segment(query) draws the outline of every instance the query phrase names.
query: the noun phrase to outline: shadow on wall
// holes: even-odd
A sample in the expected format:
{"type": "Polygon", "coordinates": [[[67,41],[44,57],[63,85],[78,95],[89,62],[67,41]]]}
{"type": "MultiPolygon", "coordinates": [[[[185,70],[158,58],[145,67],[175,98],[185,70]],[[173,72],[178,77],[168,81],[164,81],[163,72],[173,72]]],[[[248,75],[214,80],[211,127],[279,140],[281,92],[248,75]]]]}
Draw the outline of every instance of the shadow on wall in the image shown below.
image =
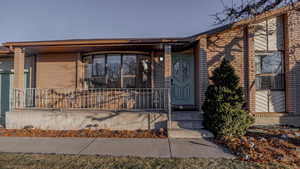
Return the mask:
{"type": "Polygon", "coordinates": [[[125,111],[121,112],[103,111],[69,110],[71,111],[43,110],[21,110],[19,111],[12,111],[7,114],[7,127],[10,129],[22,129],[26,126],[32,126],[35,128],[49,130],[67,130],[98,129],[121,130],[150,130],[163,128],[167,128],[167,114],[159,112],[133,112],[125,111]]]}
{"type": "MultiPolygon", "coordinates": [[[[244,87],[243,85],[246,84],[246,79],[244,76],[248,75],[247,74],[246,70],[242,68],[245,66],[247,57],[247,53],[245,53],[244,46],[247,46],[246,41],[246,39],[244,39],[244,29],[242,28],[238,28],[224,32],[218,34],[208,38],[207,45],[208,46],[207,57],[208,74],[209,78],[212,74],[212,71],[219,65],[224,58],[228,60],[235,69],[237,74],[240,78],[240,84],[244,87]]],[[[245,87],[244,92],[247,95],[247,91],[245,87]]]]}
{"type": "MultiPolygon", "coordinates": [[[[208,68],[220,63],[223,58],[225,58],[231,62],[235,60],[238,56],[236,55],[240,54],[242,58],[243,56],[243,37],[235,35],[226,35],[227,31],[224,36],[220,35],[219,34],[213,37],[208,39],[208,56],[209,60],[207,62],[208,68]],[[212,57],[209,53],[213,53],[212,57]]],[[[242,34],[244,33],[239,33],[242,34]]]]}
{"type": "MultiPolygon", "coordinates": [[[[167,128],[167,121],[166,117],[164,113],[146,112],[134,112],[126,111],[128,112],[121,111],[123,112],[110,112],[108,115],[99,117],[100,116],[92,115],[86,116],[86,119],[90,119],[87,121],[91,121],[91,124],[86,125],[86,128],[93,127],[99,127],[99,124],[104,123],[111,123],[111,125],[122,126],[130,126],[135,125],[139,126],[146,125],[148,126],[144,129],[150,130],[163,128],[167,128]]],[[[129,127],[124,127],[127,128],[129,127]]]]}

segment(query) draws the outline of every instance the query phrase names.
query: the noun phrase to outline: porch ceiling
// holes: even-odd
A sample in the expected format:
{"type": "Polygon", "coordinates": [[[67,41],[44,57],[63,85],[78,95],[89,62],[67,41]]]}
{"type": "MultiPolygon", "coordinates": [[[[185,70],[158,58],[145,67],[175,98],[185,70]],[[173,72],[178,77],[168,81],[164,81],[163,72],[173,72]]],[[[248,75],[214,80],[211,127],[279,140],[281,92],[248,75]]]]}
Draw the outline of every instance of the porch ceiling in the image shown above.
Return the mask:
{"type": "MultiPolygon", "coordinates": [[[[78,52],[83,53],[99,51],[143,51],[147,52],[152,51],[162,51],[163,49],[163,43],[159,43],[157,44],[115,44],[95,45],[72,45],[52,46],[35,46],[25,47],[26,53],[29,54],[50,53],[66,53],[64,52],[72,53],[76,53],[78,52]]],[[[191,44],[187,43],[173,43],[172,46],[172,50],[176,51],[180,51],[185,49],[189,47],[191,44]]]]}

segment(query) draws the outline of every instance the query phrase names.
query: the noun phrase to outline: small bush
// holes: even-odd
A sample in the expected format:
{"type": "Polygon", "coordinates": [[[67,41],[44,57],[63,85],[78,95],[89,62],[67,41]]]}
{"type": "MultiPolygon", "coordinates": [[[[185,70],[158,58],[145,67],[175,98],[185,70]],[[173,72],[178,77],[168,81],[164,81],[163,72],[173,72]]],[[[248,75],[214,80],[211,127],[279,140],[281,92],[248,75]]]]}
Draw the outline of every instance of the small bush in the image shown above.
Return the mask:
{"type": "Polygon", "coordinates": [[[254,121],[253,117],[245,110],[244,105],[244,101],[242,88],[239,85],[239,77],[235,73],[234,69],[227,60],[223,59],[221,65],[213,71],[213,76],[209,79],[212,80],[212,84],[207,88],[206,94],[206,98],[202,108],[204,112],[204,126],[218,137],[227,136],[240,136],[245,135],[247,129],[254,121]]]}

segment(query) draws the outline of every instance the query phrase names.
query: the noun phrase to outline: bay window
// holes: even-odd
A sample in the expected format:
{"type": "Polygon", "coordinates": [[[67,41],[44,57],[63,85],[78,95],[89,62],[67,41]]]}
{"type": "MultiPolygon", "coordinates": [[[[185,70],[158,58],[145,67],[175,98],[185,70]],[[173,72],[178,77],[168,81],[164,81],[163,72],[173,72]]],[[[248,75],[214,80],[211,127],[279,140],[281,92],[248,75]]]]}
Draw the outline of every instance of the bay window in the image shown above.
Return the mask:
{"type": "Polygon", "coordinates": [[[150,66],[151,62],[149,56],[144,55],[130,54],[103,54],[99,55],[85,56],[89,61],[87,69],[87,74],[91,74],[91,76],[86,78],[87,79],[89,88],[145,88],[150,87],[151,82],[150,76],[151,78],[150,66]]]}
{"type": "Polygon", "coordinates": [[[107,87],[114,88],[120,87],[121,81],[121,55],[114,54],[110,54],[106,56],[106,69],[107,83],[107,87]]]}
{"type": "Polygon", "coordinates": [[[136,87],[136,83],[137,71],[137,60],[136,55],[123,55],[122,72],[122,76],[123,84],[122,84],[124,88],[132,88],[136,87]]]}

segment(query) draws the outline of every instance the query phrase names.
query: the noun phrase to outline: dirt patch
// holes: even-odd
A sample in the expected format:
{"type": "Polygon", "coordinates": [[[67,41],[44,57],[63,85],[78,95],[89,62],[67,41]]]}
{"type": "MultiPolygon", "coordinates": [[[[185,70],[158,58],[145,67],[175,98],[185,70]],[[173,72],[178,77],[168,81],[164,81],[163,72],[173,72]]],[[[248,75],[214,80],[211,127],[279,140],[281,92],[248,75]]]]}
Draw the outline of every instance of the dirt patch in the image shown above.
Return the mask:
{"type": "Polygon", "coordinates": [[[0,136],[4,136],[25,137],[91,137],[96,138],[94,137],[105,138],[167,138],[167,131],[163,129],[157,130],[147,130],[127,131],[128,130],[116,131],[103,129],[97,130],[90,130],[86,129],[82,130],[50,130],[30,129],[0,129],[0,136]]]}
{"type": "Polygon", "coordinates": [[[275,162],[286,165],[293,168],[300,168],[300,129],[292,129],[284,128],[278,129],[255,128],[251,128],[245,136],[239,138],[227,137],[219,139],[215,142],[226,145],[228,148],[242,160],[246,161],[250,161],[262,163],[266,163],[275,162]]]}

